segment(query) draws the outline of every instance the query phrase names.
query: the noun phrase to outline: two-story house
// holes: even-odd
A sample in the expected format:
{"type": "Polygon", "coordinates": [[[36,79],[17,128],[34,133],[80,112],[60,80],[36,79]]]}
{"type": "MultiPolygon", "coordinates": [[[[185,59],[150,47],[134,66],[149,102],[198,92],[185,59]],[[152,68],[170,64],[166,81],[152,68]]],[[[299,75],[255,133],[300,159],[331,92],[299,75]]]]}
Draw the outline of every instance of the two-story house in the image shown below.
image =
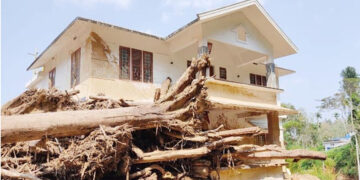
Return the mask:
{"type": "MultiPolygon", "coordinates": [[[[275,66],[275,59],[297,53],[297,48],[256,0],[249,0],[198,14],[197,18],[165,37],[161,37],[79,17],[74,20],[35,60],[26,70],[34,70],[35,77],[27,84],[27,88],[44,88],[55,87],[62,90],[74,88],[80,90],[79,98],[102,93],[109,97],[138,101],[153,101],[155,89],[160,87],[161,83],[168,77],[174,81],[178,79],[189,65],[191,59],[207,52],[212,59],[211,66],[207,71],[208,77],[206,84],[212,108],[209,115],[211,129],[222,125],[227,129],[257,126],[261,127],[267,132],[254,138],[254,144],[281,144],[279,115],[294,113],[294,111],[281,107],[279,101],[279,94],[284,91],[279,87],[279,77],[294,73],[294,71],[275,66]]],[[[221,177],[229,179],[234,178],[262,179],[268,177],[275,179],[282,179],[282,167],[283,161],[277,163],[263,162],[250,162],[249,170],[239,167],[240,173],[234,173],[226,170],[222,171],[221,177]]]]}

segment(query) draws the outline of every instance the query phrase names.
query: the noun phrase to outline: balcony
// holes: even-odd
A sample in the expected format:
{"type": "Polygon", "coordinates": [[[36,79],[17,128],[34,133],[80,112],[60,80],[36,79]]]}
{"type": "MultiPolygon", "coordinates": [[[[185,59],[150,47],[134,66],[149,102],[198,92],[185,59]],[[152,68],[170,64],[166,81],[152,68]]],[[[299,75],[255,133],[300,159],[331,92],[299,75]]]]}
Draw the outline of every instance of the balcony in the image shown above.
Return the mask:
{"type": "Polygon", "coordinates": [[[240,109],[245,110],[249,112],[261,112],[265,113],[267,112],[274,111],[278,112],[283,115],[288,114],[292,114],[296,113],[296,111],[282,107],[278,104],[277,95],[284,90],[280,89],[266,87],[235,82],[210,78],[208,78],[205,85],[208,89],[208,98],[212,105],[212,109],[240,109]]]}
{"type": "MultiPolygon", "coordinates": [[[[296,113],[295,111],[279,106],[277,100],[277,94],[283,92],[283,90],[235,82],[220,80],[212,78],[208,78],[205,84],[208,94],[208,98],[212,105],[212,109],[238,109],[245,110],[249,112],[260,112],[264,113],[272,111],[276,111],[280,114],[291,114],[296,113]]],[[[81,91],[80,97],[94,95],[99,93],[103,93],[107,96],[115,99],[122,98],[128,100],[152,102],[154,97],[155,89],[161,86],[158,84],[144,83],[125,80],[113,79],[89,78],[75,87],[81,91]]]]}

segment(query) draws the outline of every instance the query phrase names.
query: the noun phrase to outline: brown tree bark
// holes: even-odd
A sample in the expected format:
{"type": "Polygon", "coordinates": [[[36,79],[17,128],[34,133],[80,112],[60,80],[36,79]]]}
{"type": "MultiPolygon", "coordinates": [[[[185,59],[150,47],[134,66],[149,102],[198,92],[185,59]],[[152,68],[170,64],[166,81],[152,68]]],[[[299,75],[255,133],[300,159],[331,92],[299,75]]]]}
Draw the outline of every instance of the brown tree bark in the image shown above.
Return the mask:
{"type": "MultiPolygon", "coordinates": [[[[311,159],[326,160],[326,155],[322,152],[306,150],[302,149],[290,150],[286,150],[276,145],[270,145],[260,146],[250,144],[246,145],[232,146],[233,151],[231,155],[233,157],[241,158],[246,159],[259,159],[263,160],[268,159],[311,159]]],[[[227,157],[226,153],[223,157],[223,159],[227,157]]]]}
{"type": "Polygon", "coordinates": [[[245,138],[242,137],[228,137],[217,141],[215,141],[209,144],[199,148],[189,149],[174,150],[160,151],[156,151],[142,154],[144,155],[132,163],[136,163],[134,164],[148,163],[154,162],[169,161],[178,159],[191,158],[200,157],[206,155],[216,148],[221,147],[225,145],[236,144],[240,142],[245,138]]]}

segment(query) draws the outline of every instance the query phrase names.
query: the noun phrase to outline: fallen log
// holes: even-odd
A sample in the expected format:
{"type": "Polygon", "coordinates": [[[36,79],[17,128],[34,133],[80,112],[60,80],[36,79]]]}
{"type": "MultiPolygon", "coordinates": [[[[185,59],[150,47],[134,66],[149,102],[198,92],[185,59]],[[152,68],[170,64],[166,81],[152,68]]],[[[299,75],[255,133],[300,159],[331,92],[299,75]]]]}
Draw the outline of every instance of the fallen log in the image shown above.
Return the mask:
{"type": "MultiPolygon", "coordinates": [[[[238,146],[231,146],[230,149],[235,151],[230,154],[234,159],[234,157],[242,159],[259,159],[263,160],[268,159],[311,159],[326,160],[326,155],[320,152],[305,150],[285,150],[278,146],[274,145],[256,146],[258,145],[240,145],[238,146]]],[[[213,150],[222,147],[228,149],[229,147],[223,145],[229,145],[239,143],[244,140],[242,137],[228,137],[223,139],[216,141],[202,147],[191,149],[170,150],[166,151],[156,151],[147,153],[143,153],[141,158],[140,157],[132,162],[135,164],[150,163],[154,162],[171,161],[179,159],[190,158],[196,158],[204,156],[208,154],[213,150]]],[[[223,154],[222,159],[228,158],[229,154],[223,154]]]]}
{"type": "MultiPolygon", "coordinates": [[[[239,146],[232,146],[233,151],[231,155],[233,157],[234,157],[242,159],[259,159],[263,160],[268,159],[309,159],[326,160],[326,156],[324,153],[316,151],[304,150],[305,149],[287,150],[281,148],[281,147],[274,145],[256,146],[258,145],[241,145],[239,146]]],[[[228,156],[229,155],[225,154],[224,153],[223,158],[227,158],[228,156]]]]}
{"type": "Polygon", "coordinates": [[[212,138],[221,137],[221,138],[233,136],[251,135],[253,135],[259,133],[261,130],[261,128],[257,127],[250,127],[248,128],[235,129],[216,132],[211,132],[206,135],[212,138]]]}
{"type": "Polygon", "coordinates": [[[236,144],[240,142],[245,138],[242,137],[229,137],[213,142],[212,142],[204,146],[199,148],[189,149],[171,150],[163,151],[156,151],[142,154],[142,157],[133,161],[134,164],[149,163],[154,162],[171,161],[179,159],[200,157],[208,154],[213,150],[217,148],[221,147],[225,145],[236,144]]]}
{"type": "Polygon", "coordinates": [[[97,110],[68,111],[33,114],[8,116],[3,116],[1,123],[2,134],[1,132],[2,144],[40,139],[43,135],[54,137],[61,137],[81,135],[89,133],[100,125],[111,126],[115,126],[127,124],[136,129],[143,129],[154,128],[160,126],[170,127],[175,126],[180,130],[182,126],[186,126],[186,123],[175,119],[181,119],[182,115],[187,112],[179,111],[168,113],[155,106],[142,106],[140,107],[132,107],[115,109],[97,110]]]}
{"type": "Polygon", "coordinates": [[[254,135],[261,132],[261,128],[257,127],[248,127],[250,128],[245,128],[237,129],[227,130],[216,132],[211,132],[213,131],[208,132],[196,134],[193,136],[185,136],[182,134],[174,132],[164,131],[163,133],[169,136],[188,141],[197,142],[205,142],[209,140],[209,138],[215,139],[219,139],[227,137],[235,136],[239,136],[254,135]]]}

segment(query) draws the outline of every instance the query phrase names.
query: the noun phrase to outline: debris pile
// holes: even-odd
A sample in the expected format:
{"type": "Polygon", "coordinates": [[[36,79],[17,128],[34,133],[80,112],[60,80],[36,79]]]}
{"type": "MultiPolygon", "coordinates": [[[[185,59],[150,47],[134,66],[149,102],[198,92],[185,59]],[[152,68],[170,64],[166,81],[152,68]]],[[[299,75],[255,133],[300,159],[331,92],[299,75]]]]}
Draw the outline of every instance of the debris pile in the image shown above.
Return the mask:
{"type": "Polygon", "coordinates": [[[2,132],[1,162],[2,178],[7,179],[17,178],[36,179],[142,179],[219,179],[219,172],[221,168],[228,167],[232,168],[244,166],[271,166],[272,160],[309,158],[316,159],[326,159],[325,155],[318,152],[299,150],[287,151],[276,145],[267,145],[261,146],[253,144],[251,140],[258,135],[264,133],[260,128],[256,127],[237,129],[226,129],[221,125],[215,129],[208,129],[209,117],[208,118],[209,104],[204,84],[206,80],[204,71],[210,64],[208,56],[203,56],[192,61],[191,65],[174,85],[170,87],[171,81],[167,79],[155,93],[154,103],[135,105],[122,100],[115,100],[102,96],[90,97],[88,101],[80,102],[71,98],[79,92],[62,92],[55,90],[29,90],[3,107],[2,132]]]}

